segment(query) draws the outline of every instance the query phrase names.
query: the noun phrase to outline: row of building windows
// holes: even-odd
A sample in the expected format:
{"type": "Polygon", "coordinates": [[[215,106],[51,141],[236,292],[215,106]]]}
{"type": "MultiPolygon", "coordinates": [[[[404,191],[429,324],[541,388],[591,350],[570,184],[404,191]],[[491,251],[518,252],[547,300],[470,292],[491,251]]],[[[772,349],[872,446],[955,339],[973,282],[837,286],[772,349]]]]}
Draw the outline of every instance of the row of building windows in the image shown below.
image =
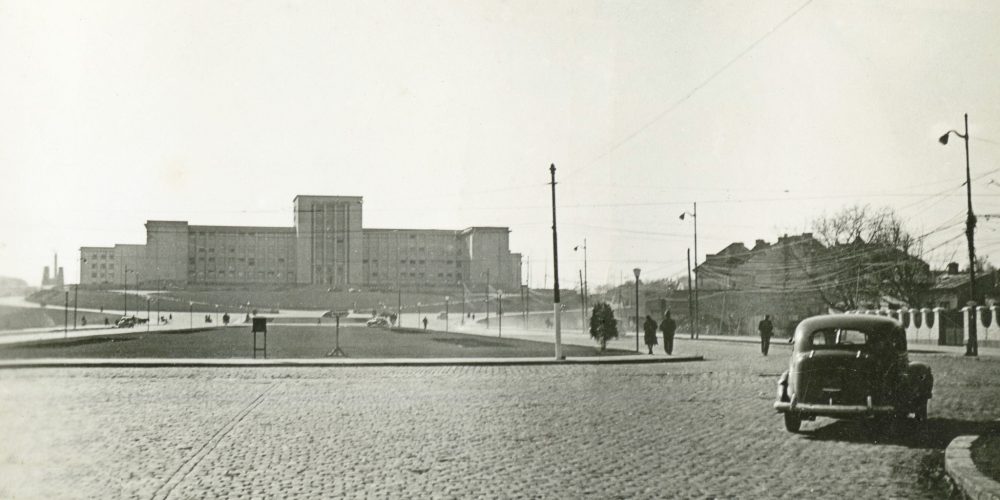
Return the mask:
{"type": "Polygon", "coordinates": [[[295,274],[271,271],[259,271],[255,273],[251,272],[244,273],[243,271],[237,272],[231,270],[227,272],[222,270],[218,271],[213,270],[196,272],[189,269],[189,277],[205,278],[206,276],[209,278],[247,278],[252,279],[256,276],[258,279],[271,278],[276,278],[280,279],[284,277],[291,281],[294,280],[295,274]]]}
{"type": "MultiPolygon", "coordinates": [[[[400,277],[426,278],[427,274],[423,272],[404,272],[400,273],[400,277]]],[[[454,277],[452,273],[437,273],[437,278],[449,278],[462,279],[462,273],[454,273],[454,277]]],[[[371,275],[373,277],[379,277],[379,272],[372,272],[371,275]]],[[[387,277],[392,277],[391,273],[387,277]]]]}

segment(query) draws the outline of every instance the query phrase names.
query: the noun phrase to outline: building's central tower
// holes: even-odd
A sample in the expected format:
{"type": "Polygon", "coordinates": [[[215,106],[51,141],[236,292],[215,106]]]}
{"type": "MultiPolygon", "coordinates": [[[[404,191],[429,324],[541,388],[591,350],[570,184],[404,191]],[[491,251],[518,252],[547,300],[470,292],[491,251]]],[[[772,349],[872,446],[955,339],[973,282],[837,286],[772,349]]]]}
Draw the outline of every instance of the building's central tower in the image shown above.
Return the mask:
{"type": "Polygon", "coordinates": [[[294,198],[296,242],[297,281],[301,284],[324,284],[337,287],[363,283],[363,269],[360,264],[363,252],[362,213],[362,198],[358,196],[313,196],[301,195],[294,198]]]}

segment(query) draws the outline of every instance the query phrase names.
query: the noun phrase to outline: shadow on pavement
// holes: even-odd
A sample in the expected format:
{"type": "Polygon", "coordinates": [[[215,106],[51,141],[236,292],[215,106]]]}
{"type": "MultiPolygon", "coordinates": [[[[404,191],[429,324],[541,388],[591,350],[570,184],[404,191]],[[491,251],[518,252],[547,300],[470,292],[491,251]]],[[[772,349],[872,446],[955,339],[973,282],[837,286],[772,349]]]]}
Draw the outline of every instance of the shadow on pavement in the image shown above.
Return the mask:
{"type": "Polygon", "coordinates": [[[952,419],[932,418],[922,424],[911,419],[895,420],[891,424],[880,426],[869,420],[843,420],[809,431],[805,431],[801,434],[808,439],[823,441],[840,441],[860,443],[895,445],[918,449],[945,449],[954,438],[963,435],[983,435],[1000,433],[1000,421],[976,421],[952,419]]]}

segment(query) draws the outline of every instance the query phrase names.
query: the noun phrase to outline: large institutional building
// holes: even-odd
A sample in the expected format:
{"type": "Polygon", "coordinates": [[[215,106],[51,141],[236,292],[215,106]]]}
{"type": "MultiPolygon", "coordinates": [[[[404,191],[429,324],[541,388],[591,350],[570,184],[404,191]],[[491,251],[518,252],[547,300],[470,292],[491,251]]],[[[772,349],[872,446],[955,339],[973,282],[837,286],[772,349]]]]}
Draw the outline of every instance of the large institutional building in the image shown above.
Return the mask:
{"type": "Polygon", "coordinates": [[[81,247],[81,285],[120,286],[125,282],[159,286],[274,284],[279,285],[326,285],[338,288],[441,288],[482,285],[488,280],[491,286],[516,290],[521,284],[521,255],[509,251],[509,229],[505,227],[472,227],[460,230],[372,229],[362,227],[362,198],[345,196],[299,196],[294,197],[294,223],[293,227],[211,226],[190,225],[187,221],[146,221],[146,244],[117,244],[112,247],[81,247]]]}

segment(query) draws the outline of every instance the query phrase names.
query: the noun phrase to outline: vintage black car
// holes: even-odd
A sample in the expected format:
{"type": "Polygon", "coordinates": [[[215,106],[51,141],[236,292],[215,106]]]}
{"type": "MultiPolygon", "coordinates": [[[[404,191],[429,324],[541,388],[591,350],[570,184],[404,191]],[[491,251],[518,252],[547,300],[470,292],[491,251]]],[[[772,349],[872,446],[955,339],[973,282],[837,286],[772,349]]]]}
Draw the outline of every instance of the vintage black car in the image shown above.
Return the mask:
{"type": "Polygon", "coordinates": [[[816,416],[839,418],[869,418],[881,425],[895,418],[906,418],[912,415],[918,421],[926,421],[928,401],[932,397],[933,377],[928,365],[909,361],[905,332],[899,322],[889,317],[858,314],[837,314],[812,317],[802,321],[795,330],[789,369],[782,374],[779,380],[774,408],[783,414],[786,430],[799,433],[802,420],[814,420],[816,416]]]}

